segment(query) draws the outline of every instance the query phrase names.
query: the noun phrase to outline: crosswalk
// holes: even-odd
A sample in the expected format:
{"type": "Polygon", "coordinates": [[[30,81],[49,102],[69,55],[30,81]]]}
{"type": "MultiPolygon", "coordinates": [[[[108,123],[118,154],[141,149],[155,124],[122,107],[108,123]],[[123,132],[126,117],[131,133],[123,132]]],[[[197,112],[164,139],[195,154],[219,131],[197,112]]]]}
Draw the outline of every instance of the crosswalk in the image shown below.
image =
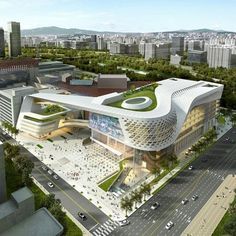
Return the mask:
{"type": "Polygon", "coordinates": [[[110,219],[108,220],[104,223],[95,229],[92,233],[92,235],[97,236],[107,236],[111,234],[119,225],[119,223],[111,220],[110,219]]]}

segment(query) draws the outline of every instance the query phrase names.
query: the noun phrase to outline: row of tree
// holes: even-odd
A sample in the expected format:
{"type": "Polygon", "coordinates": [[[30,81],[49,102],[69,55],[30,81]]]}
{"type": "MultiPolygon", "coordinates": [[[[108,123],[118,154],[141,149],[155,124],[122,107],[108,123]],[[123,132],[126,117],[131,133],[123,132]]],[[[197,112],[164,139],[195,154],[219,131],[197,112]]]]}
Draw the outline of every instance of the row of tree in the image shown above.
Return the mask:
{"type": "Polygon", "coordinates": [[[200,153],[208,146],[217,138],[217,134],[215,130],[216,129],[210,129],[200,140],[191,147],[191,152],[192,150],[195,154],[196,155],[200,153]]]}
{"type": "Polygon", "coordinates": [[[120,205],[121,209],[125,210],[126,214],[126,218],[128,212],[133,210],[133,207],[137,208],[137,204],[140,203],[138,204],[142,203],[143,199],[145,201],[147,196],[150,196],[151,192],[151,185],[149,184],[142,184],[139,189],[137,189],[132,192],[131,192],[129,196],[125,196],[125,197],[121,199],[120,205]]]}
{"type": "Polygon", "coordinates": [[[19,131],[19,130],[9,122],[7,121],[2,121],[1,124],[2,128],[3,126],[4,131],[6,131],[12,135],[14,134],[16,138],[16,135],[18,135],[19,131]]]}
{"type": "Polygon", "coordinates": [[[13,145],[7,142],[6,142],[3,144],[4,154],[6,161],[12,161],[15,169],[16,169],[19,174],[21,174],[22,179],[22,183],[27,186],[30,186],[32,182],[32,180],[30,176],[34,167],[34,163],[30,160],[28,156],[20,154],[20,147],[17,145],[13,145]]]}

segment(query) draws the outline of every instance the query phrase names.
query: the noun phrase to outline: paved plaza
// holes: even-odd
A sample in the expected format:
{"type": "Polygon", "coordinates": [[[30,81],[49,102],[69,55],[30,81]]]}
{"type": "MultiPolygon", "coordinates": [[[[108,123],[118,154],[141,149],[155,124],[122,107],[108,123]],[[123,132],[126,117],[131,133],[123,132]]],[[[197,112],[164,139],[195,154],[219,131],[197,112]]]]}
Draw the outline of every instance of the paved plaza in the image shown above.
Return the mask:
{"type": "Polygon", "coordinates": [[[122,157],[114,154],[94,142],[85,146],[82,143],[84,139],[88,137],[86,130],[73,129],[73,133],[68,130],[65,129],[54,132],[47,140],[37,140],[21,132],[17,137],[17,141],[19,142],[41,161],[52,170],[61,178],[62,178],[108,215],[109,215],[115,220],[124,219],[124,213],[119,208],[120,198],[115,196],[109,192],[105,192],[97,186],[98,184],[108,176],[112,175],[119,170],[119,163],[122,159],[122,157]]]}

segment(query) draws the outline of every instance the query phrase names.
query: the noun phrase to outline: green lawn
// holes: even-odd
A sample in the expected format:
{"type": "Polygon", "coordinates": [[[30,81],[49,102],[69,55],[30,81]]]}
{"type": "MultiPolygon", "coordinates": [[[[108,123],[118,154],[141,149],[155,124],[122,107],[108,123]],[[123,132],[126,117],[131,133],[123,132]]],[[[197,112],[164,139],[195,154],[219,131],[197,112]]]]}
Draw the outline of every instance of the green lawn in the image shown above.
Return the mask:
{"type": "MultiPolygon", "coordinates": [[[[17,173],[15,169],[11,160],[7,160],[6,162],[5,160],[6,173],[7,193],[8,197],[10,197],[10,194],[15,191],[24,186],[22,183],[21,179],[21,175],[17,173]]],[[[66,215],[66,230],[64,233],[65,236],[82,236],[82,232],[66,215]]],[[[39,187],[34,184],[32,184],[32,186],[30,188],[33,193],[34,193],[35,199],[35,206],[36,210],[40,208],[40,204],[42,200],[45,195],[42,191],[42,190],[38,188],[39,187]]]]}
{"type": "Polygon", "coordinates": [[[224,226],[226,222],[230,219],[230,216],[228,212],[226,212],[224,216],[213,233],[212,236],[221,236],[225,234],[224,230],[224,226]]]}
{"type": "Polygon", "coordinates": [[[142,112],[145,111],[150,111],[157,107],[157,102],[156,97],[154,92],[150,90],[141,90],[143,91],[138,91],[128,95],[124,96],[124,98],[122,100],[112,103],[106,105],[110,106],[124,109],[126,108],[122,108],[121,105],[124,100],[131,98],[140,97],[144,97],[142,96],[148,97],[152,100],[152,104],[148,107],[144,109],[140,110],[137,110],[142,112]]]}
{"type": "MultiPolygon", "coordinates": [[[[219,236],[226,235],[228,234],[224,231],[224,227],[225,225],[233,216],[229,214],[229,211],[227,211],[224,216],[221,220],[217,227],[213,233],[212,236],[219,236]]],[[[234,202],[236,202],[236,198],[235,196],[234,202]]]]}
{"type": "Polygon", "coordinates": [[[100,188],[107,192],[109,189],[113,184],[117,178],[121,173],[123,170],[123,163],[122,160],[119,164],[120,168],[120,170],[115,174],[103,182],[99,185],[100,188]]]}

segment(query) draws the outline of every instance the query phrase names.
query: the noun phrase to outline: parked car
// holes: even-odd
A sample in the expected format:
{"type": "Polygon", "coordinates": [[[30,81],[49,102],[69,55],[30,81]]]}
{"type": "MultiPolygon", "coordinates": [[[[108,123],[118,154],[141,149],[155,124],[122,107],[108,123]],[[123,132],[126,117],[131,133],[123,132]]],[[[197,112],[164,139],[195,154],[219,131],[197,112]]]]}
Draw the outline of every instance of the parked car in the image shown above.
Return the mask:
{"type": "Polygon", "coordinates": [[[198,198],[198,194],[197,196],[196,194],[192,196],[192,200],[194,201],[198,198]]]}
{"type": "Polygon", "coordinates": [[[53,177],[54,179],[58,180],[59,179],[58,175],[54,174],[53,177]]]}
{"type": "Polygon", "coordinates": [[[188,200],[187,198],[184,199],[180,202],[184,205],[187,204],[188,200]]]}
{"type": "Polygon", "coordinates": [[[169,221],[165,227],[168,231],[169,230],[174,226],[174,223],[171,221],[169,221]]]}
{"type": "Polygon", "coordinates": [[[53,171],[49,169],[48,172],[48,174],[52,175],[53,173],[53,171]]]}
{"type": "Polygon", "coordinates": [[[130,222],[129,221],[125,219],[125,220],[118,221],[119,225],[122,227],[130,224],[130,222]]]}
{"type": "Polygon", "coordinates": [[[45,171],[47,171],[47,167],[46,166],[42,166],[42,169],[45,171]]]}
{"type": "Polygon", "coordinates": [[[151,207],[152,211],[153,210],[157,209],[160,205],[160,203],[159,202],[155,202],[151,207]]]}
{"type": "Polygon", "coordinates": [[[78,213],[79,219],[80,217],[83,221],[87,219],[87,217],[81,212],[78,213]]]}
{"type": "Polygon", "coordinates": [[[53,183],[49,182],[46,184],[51,188],[55,187],[54,186],[53,183]]]}
{"type": "Polygon", "coordinates": [[[192,165],[188,167],[189,170],[193,170],[194,168],[192,165]]]}

